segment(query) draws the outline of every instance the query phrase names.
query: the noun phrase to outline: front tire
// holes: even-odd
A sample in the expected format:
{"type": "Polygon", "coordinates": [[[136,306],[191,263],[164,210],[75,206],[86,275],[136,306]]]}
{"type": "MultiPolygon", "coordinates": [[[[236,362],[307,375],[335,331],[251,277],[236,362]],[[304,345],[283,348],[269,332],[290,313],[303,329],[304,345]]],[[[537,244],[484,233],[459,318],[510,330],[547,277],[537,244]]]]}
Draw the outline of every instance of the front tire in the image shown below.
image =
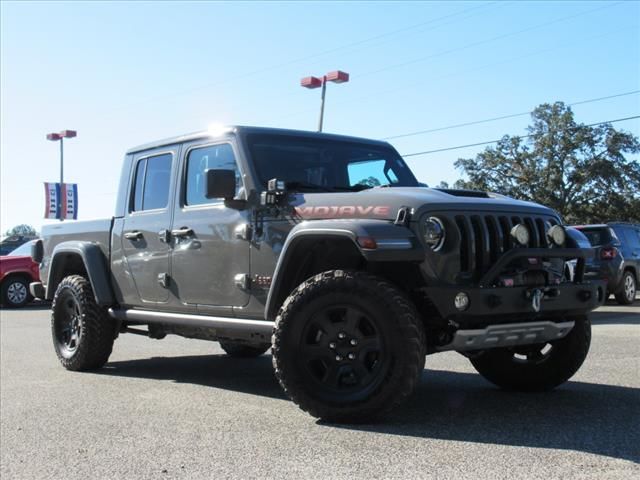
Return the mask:
{"type": "Polygon", "coordinates": [[[227,341],[220,341],[220,346],[230,357],[239,358],[254,358],[263,354],[271,348],[271,344],[255,345],[251,345],[227,341]]]}
{"type": "Polygon", "coordinates": [[[1,299],[3,305],[9,308],[18,308],[22,307],[31,301],[32,298],[29,292],[29,281],[23,277],[17,276],[7,278],[2,284],[1,291],[1,299]]]}
{"type": "Polygon", "coordinates": [[[511,390],[533,392],[550,390],[565,382],[576,373],[584,361],[589,350],[591,335],[591,325],[587,316],[581,316],[570,319],[575,321],[575,325],[567,335],[562,339],[544,344],[517,347],[489,349],[470,359],[475,369],[487,380],[504,389],[511,390]]]}
{"type": "Polygon", "coordinates": [[[622,305],[631,305],[635,300],[637,287],[635,278],[634,273],[628,270],[624,272],[622,280],[622,285],[619,292],[615,293],[615,297],[618,303],[622,305]]]}
{"type": "Polygon", "coordinates": [[[97,305],[90,283],[86,278],[78,275],[72,275],[64,278],[58,286],[52,304],[51,324],[54,347],[61,364],[68,370],[77,371],[96,369],[102,367],[107,361],[111,353],[115,337],[116,329],[115,322],[108,316],[106,309],[97,305]]]}
{"type": "Polygon", "coordinates": [[[412,393],[424,367],[425,357],[425,333],[419,316],[409,299],[395,287],[382,279],[366,273],[335,270],[317,274],[298,286],[285,301],[277,316],[272,343],[273,362],[276,376],[287,395],[303,410],[326,421],[357,423],[365,421],[385,413],[398,405],[412,393]]]}

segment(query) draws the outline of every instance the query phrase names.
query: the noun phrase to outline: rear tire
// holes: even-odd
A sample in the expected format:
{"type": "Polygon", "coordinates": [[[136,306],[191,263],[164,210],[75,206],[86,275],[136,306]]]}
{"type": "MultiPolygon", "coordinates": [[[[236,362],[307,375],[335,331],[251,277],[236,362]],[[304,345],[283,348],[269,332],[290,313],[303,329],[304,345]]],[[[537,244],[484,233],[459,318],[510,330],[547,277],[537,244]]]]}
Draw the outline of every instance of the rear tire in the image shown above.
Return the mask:
{"type": "Polygon", "coordinates": [[[318,274],[298,286],[285,301],[277,316],[272,343],[273,362],[276,376],[287,395],[303,410],[315,417],[334,422],[360,423],[381,415],[396,407],[412,393],[424,368],[425,356],[425,334],[421,320],[412,303],[402,292],[385,280],[363,272],[351,272],[335,270],[318,274]]]}
{"type": "Polygon", "coordinates": [[[111,353],[116,334],[116,324],[108,315],[106,309],[97,305],[90,283],[86,278],[78,275],[72,275],[64,278],[58,286],[52,304],[51,327],[54,346],[57,355],[62,365],[68,370],[77,371],[96,369],[102,367],[107,361],[111,353]]]}
{"type": "Polygon", "coordinates": [[[562,339],[545,344],[517,347],[488,349],[470,360],[475,369],[487,380],[504,389],[531,392],[550,390],[565,382],[576,373],[584,361],[589,350],[591,335],[591,325],[587,316],[582,316],[569,319],[575,321],[575,325],[569,333],[562,339]]]}
{"type": "Polygon", "coordinates": [[[619,291],[615,295],[617,302],[622,305],[631,305],[635,300],[637,287],[635,278],[634,273],[628,270],[624,272],[622,280],[622,285],[619,291]]]}
{"type": "Polygon", "coordinates": [[[220,341],[220,346],[226,353],[228,355],[235,358],[255,358],[267,352],[271,346],[270,344],[256,345],[251,345],[225,341],[220,341]]]}
{"type": "Polygon", "coordinates": [[[23,277],[19,276],[13,276],[8,278],[3,281],[1,289],[1,301],[3,305],[8,308],[18,308],[22,307],[33,300],[29,292],[29,281],[23,277]]]}

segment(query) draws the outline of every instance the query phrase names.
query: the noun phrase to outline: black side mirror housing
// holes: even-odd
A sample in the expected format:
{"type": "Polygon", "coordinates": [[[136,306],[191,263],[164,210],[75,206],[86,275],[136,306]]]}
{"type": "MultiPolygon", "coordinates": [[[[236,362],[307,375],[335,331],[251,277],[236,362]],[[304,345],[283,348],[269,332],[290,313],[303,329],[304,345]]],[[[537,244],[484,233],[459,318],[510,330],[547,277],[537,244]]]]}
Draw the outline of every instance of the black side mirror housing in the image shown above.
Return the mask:
{"type": "Polygon", "coordinates": [[[41,239],[37,239],[31,246],[31,254],[32,260],[36,263],[40,264],[42,262],[44,255],[43,241],[41,239]]]}
{"type": "Polygon", "coordinates": [[[235,171],[222,169],[208,169],[206,172],[206,198],[210,199],[217,198],[221,198],[225,200],[231,200],[235,197],[236,191],[236,176],[235,171]]]}

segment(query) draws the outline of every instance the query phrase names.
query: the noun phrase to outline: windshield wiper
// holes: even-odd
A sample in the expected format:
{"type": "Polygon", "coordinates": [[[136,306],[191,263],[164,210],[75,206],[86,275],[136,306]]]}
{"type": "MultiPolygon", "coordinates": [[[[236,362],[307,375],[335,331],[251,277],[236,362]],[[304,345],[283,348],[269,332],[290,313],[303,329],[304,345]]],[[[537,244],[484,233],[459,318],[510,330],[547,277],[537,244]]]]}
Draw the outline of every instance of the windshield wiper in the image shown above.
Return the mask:
{"type": "Polygon", "coordinates": [[[320,190],[332,192],[342,191],[351,192],[357,192],[369,189],[374,188],[373,186],[362,184],[358,184],[351,186],[325,186],[312,183],[308,182],[296,181],[292,181],[290,182],[286,182],[286,188],[293,190],[303,189],[312,190],[320,190]]]}
{"type": "Polygon", "coordinates": [[[308,182],[296,181],[292,181],[290,182],[286,182],[286,186],[288,189],[297,190],[301,189],[314,190],[331,191],[335,191],[333,187],[324,186],[308,182]]]}
{"type": "Polygon", "coordinates": [[[333,186],[334,190],[347,191],[356,192],[368,189],[373,188],[372,186],[361,184],[355,184],[357,185],[349,186],[333,186]]]}

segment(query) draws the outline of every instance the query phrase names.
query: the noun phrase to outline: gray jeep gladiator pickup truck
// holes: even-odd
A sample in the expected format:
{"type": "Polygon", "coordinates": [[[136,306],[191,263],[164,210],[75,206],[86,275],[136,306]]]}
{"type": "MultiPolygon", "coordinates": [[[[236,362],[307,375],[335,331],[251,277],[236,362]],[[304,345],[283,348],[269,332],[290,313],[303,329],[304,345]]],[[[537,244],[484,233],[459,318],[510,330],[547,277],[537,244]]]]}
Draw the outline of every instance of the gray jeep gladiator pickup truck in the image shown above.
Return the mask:
{"type": "Polygon", "coordinates": [[[568,380],[583,363],[590,345],[590,324],[587,313],[602,303],[605,290],[603,282],[584,280],[584,262],[594,251],[580,247],[554,211],[539,205],[484,192],[426,188],[419,183],[396,150],[385,142],[327,134],[251,127],[231,127],[217,134],[194,134],[148,144],[127,151],[113,218],[45,226],[31,254],[40,265],[42,283],[30,284],[33,295],[52,300],[51,324],[54,347],[62,365],[69,370],[93,370],[106,364],[118,334],[133,333],[160,339],[169,334],[216,341],[233,357],[256,357],[271,348],[275,375],[289,397],[311,415],[335,422],[362,422],[394,408],[413,391],[429,354],[454,350],[466,356],[481,375],[502,388],[529,391],[549,390],[568,380]],[[566,261],[578,259],[572,280],[563,276],[566,261]]]}

